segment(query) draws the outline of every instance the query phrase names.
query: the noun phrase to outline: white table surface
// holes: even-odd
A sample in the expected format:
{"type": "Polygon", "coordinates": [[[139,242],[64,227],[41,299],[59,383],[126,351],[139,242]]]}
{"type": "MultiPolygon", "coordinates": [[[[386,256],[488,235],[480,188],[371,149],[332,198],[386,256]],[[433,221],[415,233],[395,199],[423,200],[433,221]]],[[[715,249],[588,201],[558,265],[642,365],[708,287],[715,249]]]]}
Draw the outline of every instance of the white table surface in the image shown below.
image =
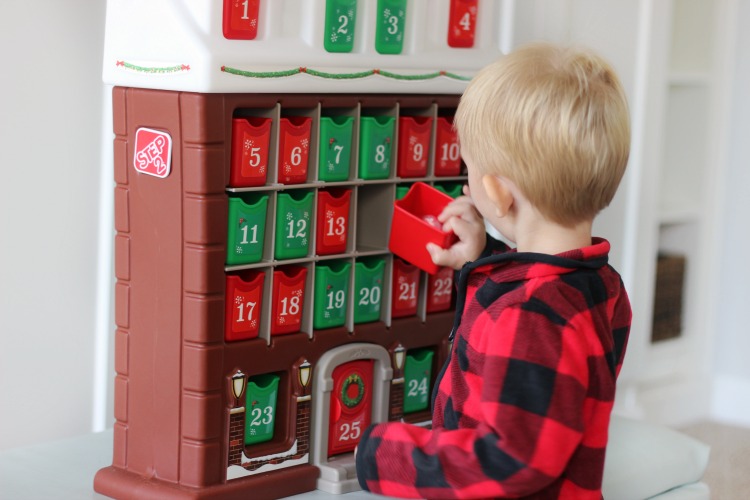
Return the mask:
{"type": "MultiPolygon", "coordinates": [[[[111,465],[112,459],[113,433],[110,431],[21,448],[0,451],[0,500],[69,500],[104,499],[109,498],[95,492],[93,488],[93,477],[99,469],[111,465]]],[[[317,490],[286,498],[289,500],[385,500],[389,498],[359,491],[340,495],[334,495],[317,490]]],[[[673,490],[657,497],[661,500],[707,500],[710,494],[707,485],[699,482],[673,490]]],[[[635,498],[626,492],[620,491],[621,487],[615,487],[614,491],[617,495],[606,494],[604,498],[635,498]]],[[[605,493],[607,493],[607,482],[605,476],[605,493]]]]}
{"type": "MultiPolygon", "coordinates": [[[[112,430],[43,444],[0,451],[0,500],[43,500],[47,499],[64,500],[108,499],[93,490],[93,477],[99,469],[112,465],[112,455],[113,435],[112,430]]],[[[382,500],[386,498],[359,491],[337,496],[317,490],[287,498],[291,500],[382,500]]]]}

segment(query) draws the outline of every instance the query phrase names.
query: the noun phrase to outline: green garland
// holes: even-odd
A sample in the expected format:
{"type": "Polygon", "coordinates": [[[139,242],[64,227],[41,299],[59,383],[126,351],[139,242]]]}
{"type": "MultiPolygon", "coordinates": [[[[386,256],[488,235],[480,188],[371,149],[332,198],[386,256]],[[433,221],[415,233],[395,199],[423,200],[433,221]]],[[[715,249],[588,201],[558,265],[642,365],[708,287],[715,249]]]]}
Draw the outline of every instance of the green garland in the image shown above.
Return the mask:
{"type": "Polygon", "coordinates": [[[409,81],[421,81],[433,79],[443,76],[452,79],[462,81],[468,81],[472,78],[447,71],[438,71],[421,74],[400,74],[384,70],[376,69],[347,73],[333,73],[316,70],[311,68],[301,67],[287,70],[275,71],[252,71],[242,70],[225,66],[222,66],[220,71],[231,74],[251,78],[276,78],[292,76],[297,74],[304,73],[321,78],[330,79],[346,80],[359,79],[375,75],[379,75],[391,79],[409,81]]]}
{"type": "Polygon", "coordinates": [[[182,64],[164,67],[149,67],[141,66],[119,60],[116,62],[116,66],[126,68],[138,72],[156,74],[161,74],[172,73],[191,70],[189,65],[182,64]]]}
{"type": "Polygon", "coordinates": [[[352,373],[345,381],[342,387],[341,396],[342,401],[347,408],[353,408],[361,402],[364,396],[365,390],[365,386],[361,376],[356,373],[352,373]],[[348,388],[353,384],[357,384],[358,392],[354,398],[349,398],[348,394],[348,388]]]}
{"type": "MultiPolygon", "coordinates": [[[[251,71],[222,66],[221,71],[226,73],[249,78],[279,78],[288,77],[303,73],[320,78],[338,80],[352,80],[365,78],[370,76],[377,75],[396,80],[407,81],[423,81],[443,77],[460,81],[468,81],[472,78],[447,71],[437,71],[420,74],[401,74],[385,70],[375,69],[356,72],[340,73],[333,73],[302,67],[276,71],[251,71]]],[[[185,64],[162,67],[149,67],[136,65],[119,59],[115,66],[126,68],[133,71],[152,74],[163,74],[190,71],[190,66],[185,64]]]]}

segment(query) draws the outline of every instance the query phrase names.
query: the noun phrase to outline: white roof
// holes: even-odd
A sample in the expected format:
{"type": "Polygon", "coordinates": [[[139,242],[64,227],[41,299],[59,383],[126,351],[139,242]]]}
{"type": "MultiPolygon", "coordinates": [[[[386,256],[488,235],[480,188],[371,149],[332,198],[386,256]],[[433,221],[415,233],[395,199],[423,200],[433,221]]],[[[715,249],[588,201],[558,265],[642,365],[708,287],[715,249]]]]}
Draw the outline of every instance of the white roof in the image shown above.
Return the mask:
{"type": "Polygon", "coordinates": [[[447,44],[451,0],[335,0],[356,5],[352,52],[336,53],[327,51],[324,45],[327,0],[107,0],[103,79],[106,83],[122,86],[215,93],[275,93],[280,92],[329,93],[460,93],[478,69],[500,56],[502,40],[510,39],[501,1],[479,0],[477,6],[474,47],[454,49],[447,44]],[[381,54],[375,49],[376,21],[389,5],[406,5],[401,54],[381,54]],[[257,32],[252,40],[229,39],[224,36],[223,19],[225,5],[241,8],[258,1],[257,32]]]}

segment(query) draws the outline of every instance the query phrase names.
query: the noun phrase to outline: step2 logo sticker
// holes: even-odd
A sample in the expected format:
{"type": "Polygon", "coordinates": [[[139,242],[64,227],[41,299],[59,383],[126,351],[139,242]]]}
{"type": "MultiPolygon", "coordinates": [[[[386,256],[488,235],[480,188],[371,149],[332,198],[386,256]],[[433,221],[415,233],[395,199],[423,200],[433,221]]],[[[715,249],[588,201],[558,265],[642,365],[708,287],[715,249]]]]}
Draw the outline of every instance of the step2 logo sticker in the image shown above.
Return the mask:
{"type": "Polygon", "coordinates": [[[171,170],[171,157],[172,141],[171,137],[168,133],[146,128],[139,128],[136,132],[135,144],[134,167],[138,172],[143,173],[161,178],[166,178],[169,174],[171,170]]]}

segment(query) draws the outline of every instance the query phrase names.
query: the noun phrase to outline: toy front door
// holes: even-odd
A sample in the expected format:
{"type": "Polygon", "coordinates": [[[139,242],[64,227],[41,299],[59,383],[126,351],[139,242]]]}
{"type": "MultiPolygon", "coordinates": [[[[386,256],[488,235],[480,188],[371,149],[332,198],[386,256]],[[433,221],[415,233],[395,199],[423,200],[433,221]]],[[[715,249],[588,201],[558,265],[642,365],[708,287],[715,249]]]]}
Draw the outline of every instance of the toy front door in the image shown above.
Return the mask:
{"type": "Polygon", "coordinates": [[[370,359],[354,361],[340,365],[334,369],[332,376],[334,383],[334,388],[330,398],[330,416],[328,438],[328,457],[353,451],[359,441],[363,431],[371,422],[373,378],[373,369],[374,361],[370,359]]]}

